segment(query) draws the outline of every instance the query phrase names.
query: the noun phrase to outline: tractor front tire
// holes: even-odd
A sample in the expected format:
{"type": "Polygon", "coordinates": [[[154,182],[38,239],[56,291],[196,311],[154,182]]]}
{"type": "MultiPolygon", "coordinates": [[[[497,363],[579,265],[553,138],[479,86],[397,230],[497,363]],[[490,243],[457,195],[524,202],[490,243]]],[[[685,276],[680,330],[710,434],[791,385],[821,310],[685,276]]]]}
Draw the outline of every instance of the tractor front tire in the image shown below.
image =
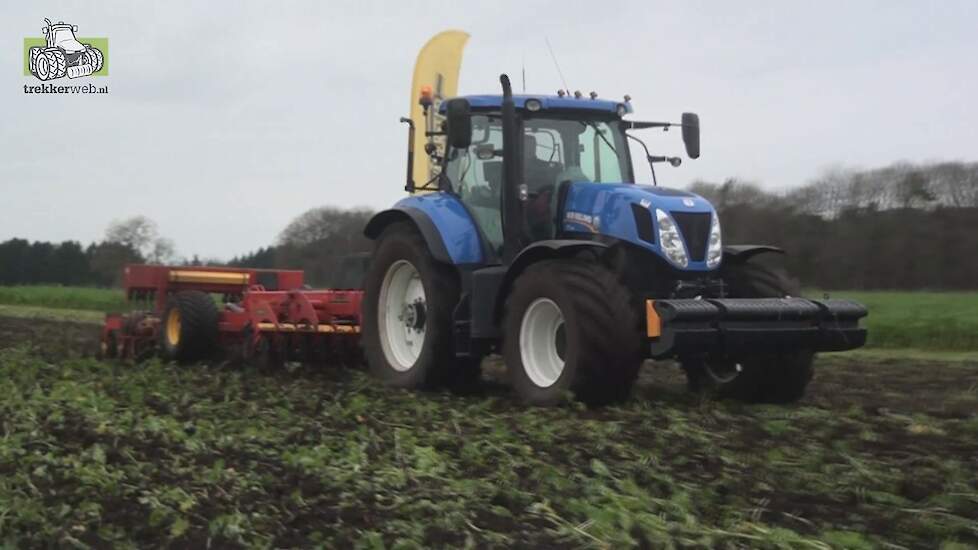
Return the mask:
{"type": "Polygon", "coordinates": [[[38,52],[33,56],[30,69],[32,74],[38,79],[42,81],[46,81],[54,77],[53,75],[55,69],[51,65],[51,61],[42,50],[38,50],[38,52]]]}
{"type": "Polygon", "coordinates": [[[88,55],[89,62],[93,68],[92,74],[96,73],[102,68],[104,61],[104,57],[101,51],[97,48],[86,44],[86,52],[88,55]]]}
{"type": "Polygon", "coordinates": [[[365,353],[370,372],[387,386],[409,389],[428,389],[465,383],[477,376],[478,362],[456,360],[453,330],[453,312],[460,299],[460,285],[457,274],[452,267],[437,262],[431,254],[425,241],[412,224],[401,222],[389,225],[377,240],[375,251],[365,278],[362,312],[363,320],[362,334],[365,353]]]}
{"type": "Polygon", "coordinates": [[[49,70],[47,78],[41,78],[41,80],[49,80],[61,78],[67,74],[67,60],[64,53],[58,49],[45,50],[41,55],[45,57],[49,70]]]}
{"type": "Polygon", "coordinates": [[[160,328],[161,351],[166,359],[185,364],[212,358],[218,350],[218,332],[219,312],[213,299],[205,292],[188,290],[178,292],[171,297],[164,312],[160,328]]]}
{"type": "Polygon", "coordinates": [[[609,270],[596,263],[580,259],[545,260],[530,267],[518,277],[505,306],[503,351],[512,385],[522,401],[532,405],[547,406],[558,404],[570,393],[588,405],[599,406],[627,399],[642,362],[639,348],[638,323],[628,292],[609,270]]]}
{"type": "MultiPolygon", "coordinates": [[[[804,349],[781,349],[770,352],[753,354],[727,360],[725,365],[710,364],[708,359],[686,359],[681,362],[690,380],[690,386],[699,389],[712,389],[717,396],[750,403],[790,403],[801,399],[814,373],[814,352],[804,349]],[[730,378],[710,376],[708,369],[712,372],[735,372],[729,368],[738,363],[740,372],[730,378]]],[[[767,265],[750,259],[744,262],[724,266],[722,275],[727,287],[729,296],[733,298],[769,298],[798,297],[801,293],[799,284],[787,275],[783,268],[767,265]]]]}

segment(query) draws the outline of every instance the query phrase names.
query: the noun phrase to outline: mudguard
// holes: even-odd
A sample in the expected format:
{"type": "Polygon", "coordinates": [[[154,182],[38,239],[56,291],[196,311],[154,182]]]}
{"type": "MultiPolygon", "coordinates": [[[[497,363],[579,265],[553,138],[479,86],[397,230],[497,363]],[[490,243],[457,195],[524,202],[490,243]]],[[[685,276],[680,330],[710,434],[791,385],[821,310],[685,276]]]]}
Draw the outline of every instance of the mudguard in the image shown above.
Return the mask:
{"type": "Polygon", "coordinates": [[[498,322],[502,318],[503,304],[516,278],[532,264],[542,260],[555,258],[568,257],[585,250],[594,250],[600,253],[607,249],[607,245],[601,242],[581,240],[552,239],[535,242],[525,248],[514,258],[501,282],[496,298],[496,305],[494,309],[494,320],[498,322]]]}
{"type": "Polygon", "coordinates": [[[393,208],[376,214],[366,225],[363,233],[369,238],[375,241],[389,224],[400,221],[409,221],[415,225],[425,240],[431,254],[437,261],[455,265],[484,263],[485,255],[479,231],[474,221],[468,211],[457,197],[444,192],[436,192],[404,198],[395,204],[393,208]]]}
{"type": "Polygon", "coordinates": [[[764,253],[771,253],[786,254],[784,250],[778,247],[767,245],[728,245],[723,247],[723,263],[730,262],[744,262],[757,255],[764,253]]]}

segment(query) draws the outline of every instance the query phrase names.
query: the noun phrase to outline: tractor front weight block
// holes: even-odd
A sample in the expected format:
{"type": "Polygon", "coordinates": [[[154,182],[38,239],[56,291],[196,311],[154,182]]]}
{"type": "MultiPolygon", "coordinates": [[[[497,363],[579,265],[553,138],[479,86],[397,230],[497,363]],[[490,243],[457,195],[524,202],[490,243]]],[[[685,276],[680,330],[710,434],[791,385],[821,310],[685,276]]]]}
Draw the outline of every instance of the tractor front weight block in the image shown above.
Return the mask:
{"type": "Polygon", "coordinates": [[[67,74],[69,78],[75,78],[88,76],[94,73],[94,67],[90,64],[83,64],[85,65],[72,66],[67,68],[67,74]]]}
{"type": "Polygon", "coordinates": [[[755,299],[675,299],[646,301],[647,332],[650,356],[656,358],[694,354],[720,354],[725,355],[750,354],[789,349],[805,349],[815,351],[843,351],[858,348],[865,344],[866,330],[859,326],[859,319],[867,315],[867,309],[855,301],[836,299],[814,300],[798,298],[759,298],[755,299]]]}

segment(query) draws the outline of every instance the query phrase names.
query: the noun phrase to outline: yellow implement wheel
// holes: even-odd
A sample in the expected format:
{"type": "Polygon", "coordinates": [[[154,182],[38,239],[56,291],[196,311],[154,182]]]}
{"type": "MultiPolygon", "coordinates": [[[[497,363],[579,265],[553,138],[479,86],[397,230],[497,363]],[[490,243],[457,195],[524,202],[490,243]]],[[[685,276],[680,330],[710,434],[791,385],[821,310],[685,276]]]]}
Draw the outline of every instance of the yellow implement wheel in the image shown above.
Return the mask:
{"type": "Polygon", "coordinates": [[[100,343],[100,357],[104,359],[112,359],[118,357],[118,338],[117,331],[113,330],[112,329],[100,343]]]}
{"type": "Polygon", "coordinates": [[[169,312],[166,322],[165,334],[168,345],[175,347],[179,346],[182,323],[180,311],[179,309],[173,307],[169,312]]]}
{"type": "Polygon", "coordinates": [[[158,335],[159,344],[164,358],[181,363],[189,363],[213,358],[218,351],[219,337],[218,332],[219,314],[216,304],[209,294],[199,291],[189,290],[179,292],[171,296],[161,318],[161,323],[158,335]]]}

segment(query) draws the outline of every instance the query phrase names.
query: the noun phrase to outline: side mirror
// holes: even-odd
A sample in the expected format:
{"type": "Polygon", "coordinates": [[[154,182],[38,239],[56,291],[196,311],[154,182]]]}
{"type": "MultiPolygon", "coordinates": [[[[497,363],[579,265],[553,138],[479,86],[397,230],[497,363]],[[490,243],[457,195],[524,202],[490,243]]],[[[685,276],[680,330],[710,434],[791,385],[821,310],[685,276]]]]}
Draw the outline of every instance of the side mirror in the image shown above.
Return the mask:
{"type": "Polygon", "coordinates": [[[77,33],[79,28],[78,25],[73,25],[72,27],[72,31],[77,33]]]}
{"type": "Polygon", "coordinates": [[[471,144],[472,132],[472,123],[469,102],[462,98],[456,98],[448,101],[446,105],[447,130],[448,144],[452,147],[462,149],[468,148],[471,144]]]}
{"type": "Polygon", "coordinates": [[[699,118],[697,114],[693,113],[683,113],[681,118],[682,130],[682,135],[686,151],[688,156],[693,159],[699,158],[700,154],[700,133],[699,118]]]}

